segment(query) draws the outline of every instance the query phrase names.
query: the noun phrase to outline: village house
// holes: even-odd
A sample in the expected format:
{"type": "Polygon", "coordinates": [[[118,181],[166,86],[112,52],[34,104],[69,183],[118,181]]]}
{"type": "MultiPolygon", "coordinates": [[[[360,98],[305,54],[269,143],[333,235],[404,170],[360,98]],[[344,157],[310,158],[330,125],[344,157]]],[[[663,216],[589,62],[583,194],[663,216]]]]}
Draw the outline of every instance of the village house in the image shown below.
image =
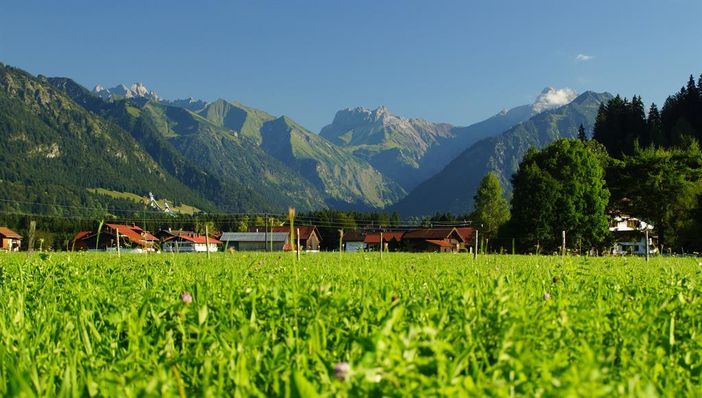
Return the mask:
{"type": "Polygon", "coordinates": [[[288,233],[284,232],[224,232],[219,239],[224,245],[224,250],[247,251],[269,251],[267,250],[277,251],[290,250],[289,237],[288,233]]]}
{"type": "Polygon", "coordinates": [[[415,252],[456,252],[460,250],[462,243],[465,247],[465,241],[456,228],[431,228],[429,229],[418,229],[405,232],[402,237],[403,247],[406,251],[415,252]]]}
{"type": "Polygon", "coordinates": [[[462,251],[464,250],[469,251],[473,250],[472,246],[474,245],[475,239],[475,228],[469,227],[456,227],[456,230],[463,239],[463,242],[459,242],[459,250],[462,251]]]}
{"type": "MultiPolygon", "coordinates": [[[[386,231],[382,233],[382,240],[386,251],[399,251],[401,247],[404,231],[386,231]]],[[[365,235],[364,242],[367,250],[372,251],[377,251],[381,250],[381,232],[369,232],[365,235]]]]}
{"type": "Polygon", "coordinates": [[[654,230],[654,226],[639,219],[624,215],[617,215],[612,218],[609,229],[613,234],[615,243],[613,245],[611,253],[614,255],[625,255],[629,254],[636,255],[646,255],[646,245],[648,244],[648,254],[654,254],[658,253],[657,244],[657,236],[654,236],[650,233],[654,230]],[[646,230],[649,234],[648,243],[646,241],[646,230]]]}
{"type": "Polygon", "coordinates": [[[160,239],[162,251],[177,252],[214,252],[218,251],[218,244],[223,243],[212,236],[206,237],[193,231],[168,229],[160,229],[155,235],[160,239]]]}
{"type": "Polygon", "coordinates": [[[342,241],[344,251],[349,252],[362,252],[364,249],[364,235],[359,231],[349,231],[344,233],[342,241]]]}
{"type": "MultiPolygon", "coordinates": [[[[295,226],[295,230],[299,229],[299,237],[301,249],[308,252],[315,252],[319,251],[320,241],[320,235],[316,226],[308,226],[302,225],[300,226],[295,226]]],[[[284,226],[280,227],[273,227],[271,232],[278,233],[285,233],[290,234],[290,230],[289,226],[284,226]]],[[[293,248],[297,242],[290,242],[293,248]]]]}
{"type": "Polygon", "coordinates": [[[119,248],[125,252],[137,252],[154,251],[158,238],[136,225],[110,224],[104,224],[99,234],[97,231],[81,231],[74,236],[73,245],[73,250],[104,251],[115,251],[118,247],[118,236],[119,238],[119,248]]]}
{"type": "Polygon", "coordinates": [[[5,251],[19,251],[21,244],[22,236],[6,227],[0,227],[0,239],[2,240],[2,244],[1,249],[5,251]]]}
{"type": "Polygon", "coordinates": [[[162,251],[167,252],[218,252],[218,245],[222,243],[220,240],[202,235],[194,234],[178,234],[165,238],[162,244],[162,251]]]}

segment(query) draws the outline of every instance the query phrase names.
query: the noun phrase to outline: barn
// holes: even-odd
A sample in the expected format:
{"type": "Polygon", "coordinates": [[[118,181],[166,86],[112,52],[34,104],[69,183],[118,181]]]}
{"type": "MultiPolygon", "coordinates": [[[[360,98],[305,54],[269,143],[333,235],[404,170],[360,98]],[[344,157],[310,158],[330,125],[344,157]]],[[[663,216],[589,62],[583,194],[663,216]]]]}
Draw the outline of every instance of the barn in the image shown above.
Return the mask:
{"type": "Polygon", "coordinates": [[[411,252],[454,252],[460,250],[461,244],[465,245],[465,241],[463,237],[456,228],[430,228],[428,229],[419,229],[407,231],[402,237],[404,249],[411,252]]]}
{"type": "Polygon", "coordinates": [[[265,251],[269,250],[276,251],[281,251],[289,247],[289,235],[284,232],[224,232],[219,239],[224,245],[225,250],[231,249],[237,251],[265,251]]]}

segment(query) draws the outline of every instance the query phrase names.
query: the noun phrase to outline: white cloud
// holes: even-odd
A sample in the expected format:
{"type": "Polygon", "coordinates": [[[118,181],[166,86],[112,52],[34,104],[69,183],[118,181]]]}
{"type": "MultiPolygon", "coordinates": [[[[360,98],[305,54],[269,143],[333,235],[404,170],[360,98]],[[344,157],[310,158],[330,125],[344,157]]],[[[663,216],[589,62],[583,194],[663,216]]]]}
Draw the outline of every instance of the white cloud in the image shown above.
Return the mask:
{"type": "Polygon", "coordinates": [[[594,57],[591,55],[584,54],[580,53],[575,58],[576,61],[581,62],[586,62],[592,60],[594,57]]]}
{"type": "Polygon", "coordinates": [[[578,96],[575,90],[568,88],[556,89],[552,87],[548,87],[542,91],[542,92],[537,98],[533,106],[533,110],[536,112],[541,112],[545,110],[556,108],[567,104],[573,101],[578,96]]]}

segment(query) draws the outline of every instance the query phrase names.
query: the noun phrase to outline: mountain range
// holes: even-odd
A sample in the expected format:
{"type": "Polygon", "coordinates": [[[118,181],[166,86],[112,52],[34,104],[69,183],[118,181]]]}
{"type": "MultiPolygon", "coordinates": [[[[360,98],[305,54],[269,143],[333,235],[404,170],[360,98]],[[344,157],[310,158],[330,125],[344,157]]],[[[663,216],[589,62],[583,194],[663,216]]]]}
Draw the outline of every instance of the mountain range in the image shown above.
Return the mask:
{"type": "Polygon", "coordinates": [[[407,191],[411,191],[419,184],[440,171],[460,152],[481,139],[496,135],[519,123],[523,122],[541,112],[570,103],[576,96],[574,91],[567,89],[559,90],[551,87],[544,89],[533,104],[520,106],[509,110],[504,110],[484,121],[465,127],[458,127],[445,123],[434,123],[421,119],[411,119],[394,116],[384,105],[372,111],[361,107],[338,111],[332,123],[321,130],[320,135],[370,163],[380,171],[396,181],[407,191]]]}
{"type": "Polygon", "coordinates": [[[581,123],[586,131],[592,131],[600,104],[612,98],[610,93],[596,93],[588,91],[582,94],[566,105],[540,113],[498,135],[481,140],[462,152],[440,172],[422,183],[408,195],[391,208],[405,215],[423,215],[438,211],[444,211],[456,214],[464,214],[470,212],[473,206],[473,197],[483,176],[489,172],[495,172],[508,195],[511,190],[511,176],[517,169],[520,161],[530,147],[541,148],[560,138],[575,138],[581,123]]]}
{"type": "Polygon", "coordinates": [[[362,210],[391,209],[407,215],[469,210],[476,183],[488,169],[499,171],[505,185],[528,146],[542,146],[559,136],[572,136],[580,122],[590,129],[600,102],[608,99],[608,94],[586,93],[578,97],[570,90],[545,89],[534,103],[503,111],[484,121],[465,127],[395,116],[384,106],[371,110],[359,107],[338,111],[332,122],[317,135],[286,116],[276,116],[240,103],[221,99],[211,102],[190,98],[181,100],[165,100],[141,83],[89,90],[69,78],[37,77],[0,63],[0,158],[8,167],[1,175],[4,196],[11,200],[45,204],[55,212],[70,206],[96,208],[127,206],[118,194],[128,193],[143,196],[150,192],[176,203],[186,203],[201,210],[233,212],[280,211],[291,205],[301,210],[326,208],[362,210]],[[115,197],[107,197],[100,192],[115,192],[115,197]]]}

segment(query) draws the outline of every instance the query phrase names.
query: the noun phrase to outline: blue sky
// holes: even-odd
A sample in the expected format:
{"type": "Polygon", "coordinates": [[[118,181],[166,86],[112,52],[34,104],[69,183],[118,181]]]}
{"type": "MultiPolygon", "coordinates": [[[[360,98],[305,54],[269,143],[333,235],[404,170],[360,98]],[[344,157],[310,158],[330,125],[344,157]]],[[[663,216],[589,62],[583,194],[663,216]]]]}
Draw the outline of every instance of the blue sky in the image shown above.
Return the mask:
{"type": "Polygon", "coordinates": [[[643,96],[645,101],[659,103],[685,83],[689,74],[702,74],[702,0],[576,1],[365,1],[232,1],[61,1],[9,0],[0,7],[0,61],[39,74],[70,77],[91,88],[98,82],[106,86],[140,81],[165,98],[189,97],[237,100],[277,115],[287,114],[315,132],[330,122],[338,109],[355,106],[373,107],[383,104],[396,114],[465,126],[506,108],[531,102],[545,86],[570,87],[579,91],[592,90],[643,96]]]}

